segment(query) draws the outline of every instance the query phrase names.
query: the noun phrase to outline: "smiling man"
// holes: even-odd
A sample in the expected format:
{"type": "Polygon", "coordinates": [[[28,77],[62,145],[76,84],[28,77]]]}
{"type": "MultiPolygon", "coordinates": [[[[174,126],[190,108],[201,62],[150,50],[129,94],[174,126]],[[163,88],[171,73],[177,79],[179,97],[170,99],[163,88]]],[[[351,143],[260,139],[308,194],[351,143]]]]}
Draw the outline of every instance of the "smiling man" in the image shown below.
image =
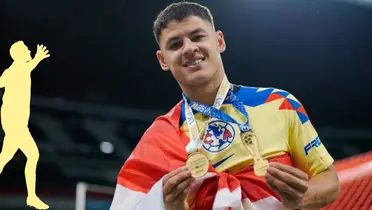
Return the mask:
{"type": "Polygon", "coordinates": [[[221,55],[226,48],[223,32],[215,30],[212,14],[206,7],[195,3],[183,2],[170,4],[158,15],[153,27],[155,38],[160,48],[156,53],[161,68],[165,71],[170,71],[181,88],[183,99],[164,116],[159,116],[147,130],[131,155],[124,164],[119,174],[117,186],[110,210],[129,209],[179,210],[186,209],[313,209],[324,207],[335,200],[339,193],[339,184],[332,158],[322,143],[310,121],[304,107],[296,97],[287,91],[275,88],[251,87],[230,83],[225,73],[221,55]],[[195,168],[187,162],[195,155],[200,158],[195,168]],[[205,166],[207,173],[202,173],[205,166]],[[205,159],[207,164],[202,164],[205,159]]]}

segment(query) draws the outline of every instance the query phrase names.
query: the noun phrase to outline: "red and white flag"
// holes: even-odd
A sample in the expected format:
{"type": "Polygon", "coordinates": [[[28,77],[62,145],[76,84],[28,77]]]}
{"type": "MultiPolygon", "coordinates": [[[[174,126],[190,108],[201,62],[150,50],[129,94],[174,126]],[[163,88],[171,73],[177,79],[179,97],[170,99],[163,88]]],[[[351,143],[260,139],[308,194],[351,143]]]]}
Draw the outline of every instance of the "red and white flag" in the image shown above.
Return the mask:
{"type": "MultiPolygon", "coordinates": [[[[145,133],[133,152],[124,164],[118,176],[117,184],[112,204],[110,210],[165,210],[163,199],[162,181],[166,174],[186,164],[187,155],[185,148],[189,141],[188,136],[183,133],[179,128],[179,122],[181,111],[181,104],[179,103],[166,115],[156,119],[152,125],[145,133]]],[[[254,175],[252,166],[248,166],[239,172],[232,174],[221,172],[217,173],[211,165],[209,171],[204,177],[197,179],[197,183],[190,193],[188,199],[191,209],[200,210],[205,210],[209,209],[218,210],[267,210],[265,209],[275,210],[284,209],[277,195],[266,185],[264,177],[258,177],[254,175]]],[[[269,160],[282,163],[283,164],[292,165],[289,155],[282,155],[269,160]]]]}

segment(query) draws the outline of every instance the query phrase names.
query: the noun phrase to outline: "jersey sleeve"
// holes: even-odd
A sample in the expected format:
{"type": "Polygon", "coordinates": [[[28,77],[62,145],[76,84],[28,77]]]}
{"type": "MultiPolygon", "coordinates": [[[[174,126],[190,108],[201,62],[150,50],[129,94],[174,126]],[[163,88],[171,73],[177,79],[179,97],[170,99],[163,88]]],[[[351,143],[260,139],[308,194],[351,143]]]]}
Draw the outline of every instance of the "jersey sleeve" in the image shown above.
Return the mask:
{"type": "Polygon", "coordinates": [[[177,130],[169,123],[164,120],[156,120],[145,133],[130,156],[125,162],[120,171],[117,180],[117,184],[110,210],[129,209],[127,210],[147,209],[164,210],[162,186],[162,180],[166,174],[184,165],[187,157],[185,149],[177,130]]]}
{"type": "Polygon", "coordinates": [[[326,169],[333,164],[334,160],[327,150],[325,146],[322,142],[316,130],[312,124],[308,116],[304,107],[300,101],[293,95],[289,94],[287,98],[289,102],[287,109],[288,118],[289,134],[289,144],[291,156],[293,162],[296,167],[308,173],[310,177],[314,176],[322,172],[326,169]]]}

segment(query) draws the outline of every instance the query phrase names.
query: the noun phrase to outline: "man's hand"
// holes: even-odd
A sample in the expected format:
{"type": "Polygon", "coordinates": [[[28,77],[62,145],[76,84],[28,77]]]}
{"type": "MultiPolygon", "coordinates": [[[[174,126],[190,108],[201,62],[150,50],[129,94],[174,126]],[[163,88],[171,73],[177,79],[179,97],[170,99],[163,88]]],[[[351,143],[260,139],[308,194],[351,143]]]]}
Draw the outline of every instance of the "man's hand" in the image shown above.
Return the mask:
{"type": "Polygon", "coordinates": [[[298,208],[309,186],[308,181],[308,175],[302,171],[293,167],[278,163],[270,163],[265,176],[267,184],[271,189],[279,195],[283,204],[286,208],[293,209],[298,208]]]}
{"type": "Polygon", "coordinates": [[[186,166],[183,166],[171,172],[164,178],[163,183],[163,193],[165,205],[165,209],[168,210],[183,210],[188,206],[186,205],[185,204],[185,200],[187,195],[192,187],[194,180],[194,178],[192,177],[190,172],[188,171],[186,166]]]}
{"type": "Polygon", "coordinates": [[[47,49],[44,45],[37,45],[37,51],[35,55],[35,58],[41,61],[42,60],[46,58],[50,57],[49,51],[47,49]]]}

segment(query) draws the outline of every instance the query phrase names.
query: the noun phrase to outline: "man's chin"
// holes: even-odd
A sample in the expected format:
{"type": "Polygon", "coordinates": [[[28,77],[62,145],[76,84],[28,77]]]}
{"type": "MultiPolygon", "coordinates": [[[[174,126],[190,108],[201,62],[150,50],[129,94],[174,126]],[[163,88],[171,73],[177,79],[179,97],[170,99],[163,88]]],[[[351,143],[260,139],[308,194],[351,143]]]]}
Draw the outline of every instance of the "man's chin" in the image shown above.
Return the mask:
{"type": "Polygon", "coordinates": [[[187,85],[198,87],[207,84],[211,77],[211,76],[206,74],[203,72],[199,72],[195,73],[186,80],[187,85]]]}

